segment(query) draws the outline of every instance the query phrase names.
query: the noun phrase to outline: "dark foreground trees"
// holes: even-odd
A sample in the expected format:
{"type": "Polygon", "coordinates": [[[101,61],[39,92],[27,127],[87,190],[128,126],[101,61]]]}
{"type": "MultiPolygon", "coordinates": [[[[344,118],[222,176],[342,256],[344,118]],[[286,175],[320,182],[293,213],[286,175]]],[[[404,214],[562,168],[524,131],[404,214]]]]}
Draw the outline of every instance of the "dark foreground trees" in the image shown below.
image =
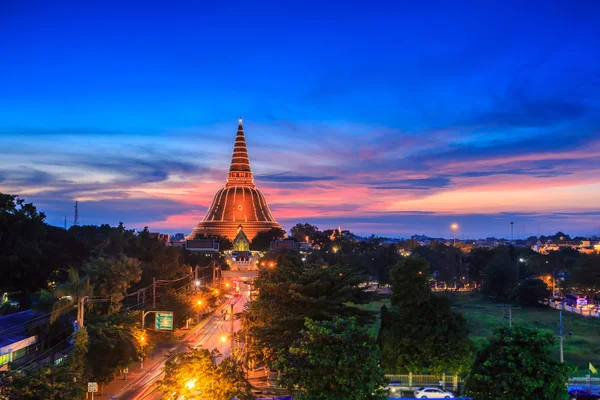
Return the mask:
{"type": "Polygon", "coordinates": [[[550,334],[518,326],[511,328],[506,327],[498,329],[488,345],[478,354],[471,371],[466,380],[464,390],[466,395],[478,400],[515,400],[520,399],[561,400],[568,399],[567,388],[566,384],[570,367],[555,360],[551,353],[551,348],[555,342],[555,338],[550,334]]]}
{"type": "Polygon", "coordinates": [[[393,311],[382,308],[379,341],[382,351],[381,366],[386,373],[431,373],[440,374],[444,372],[455,374],[466,372],[469,367],[471,355],[471,343],[468,337],[468,326],[464,316],[451,310],[451,301],[442,295],[432,293],[430,271],[428,263],[417,255],[401,260],[391,271],[392,291],[392,304],[398,308],[393,311]]]}
{"type": "Polygon", "coordinates": [[[276,266],[262,270],[254,283],[255,299],[249,303],[243,316],[244,328],[250,337],[248,353],[252,360],[266,364],[269,368],[274,369],[281,353],[289,348],[299,336],[300,331],[304,328],[305,319],[309,318],[317,321],[332,320],[336,317],[357,317],[360,323],[373,320],[371,314],[348,304],[365,302],[368,297],[358,285],[365,279],[349,267],[338,266],[305,265],[294,256],[281,256],[277,261],[276,266]]]}
{"type": "Polygon", "coordinates": [[[286,387],[300,390],[300,399],[378,399],[378,389],[382,382],[381,373],[377,367],[378,351],[374,339],[365,327],[372,321],[372,315],[352,305],[368,301],[368,296],[358,285],[366,279],[347,266],[306,265],[295,256],[278,257],[277,264],[262,271],[254,283],[255,300],[248,304],[243,317],[244,327],[248,335],[248,354],[251,361],[266,365],[269,369],[282,372],[281,381],[286,387]]]}
{"type": "Polygon", "coordinates": [[[374,337],[366,327],[358,326],[354,318],[344,319],[336,318],[332,321],[315,321],[307,319],[299,338],[280,359],[278,366],[282,373],[281,382],[290,389],[299,388],[300,393],[295,397],[300,400],[338,400],[385,399],[382,389],[385,381],[383,374],[378,365],[379,351],[374,337]]]}

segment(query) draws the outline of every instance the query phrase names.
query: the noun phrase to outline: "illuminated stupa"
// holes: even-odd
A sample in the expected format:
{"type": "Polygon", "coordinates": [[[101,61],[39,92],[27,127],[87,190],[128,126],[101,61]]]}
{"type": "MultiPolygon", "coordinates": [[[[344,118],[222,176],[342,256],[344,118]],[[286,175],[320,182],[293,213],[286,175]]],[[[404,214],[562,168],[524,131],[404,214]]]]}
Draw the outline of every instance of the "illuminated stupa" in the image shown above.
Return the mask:
{"type": "Polygon", "coordinates": [[[242,119],[240,117],[238,129],[233,151],[232,159],[225,186],[216,193],[209,209],[204,218],[193,230],[187,238],[192,240],[197,234],[226,236],[232,241],[236,236],[240,226],[251,241],[258,232],[280,227],[273,217],[263,194],[254,184],[253,175],[251,171],[242,123],[242,119]]]}

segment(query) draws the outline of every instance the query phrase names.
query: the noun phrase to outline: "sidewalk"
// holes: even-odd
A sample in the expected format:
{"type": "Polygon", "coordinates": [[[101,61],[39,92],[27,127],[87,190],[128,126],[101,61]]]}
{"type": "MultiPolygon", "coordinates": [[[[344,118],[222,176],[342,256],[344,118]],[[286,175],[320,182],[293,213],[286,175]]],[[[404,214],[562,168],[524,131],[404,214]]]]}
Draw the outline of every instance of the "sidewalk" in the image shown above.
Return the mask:
{"type": "Polygon", "coordinates": [[[141,370],[141,365],[139,362],[129,367],[129,372],[124,380],[124,374],[119,375],[112,381],[102,387],[102,394],[96,393],[94,397],[110,398],[126,387],[136,382],[139,378],[143,376],[145,372],[155,367],[161,362],[165,360],[170,354],[181,342],[176,339],[178,337],[189,332],[191,330],[175,330],[171,340],[158,344],[150,354],[149,353],[144,361],[144,370],[141,370]]]}

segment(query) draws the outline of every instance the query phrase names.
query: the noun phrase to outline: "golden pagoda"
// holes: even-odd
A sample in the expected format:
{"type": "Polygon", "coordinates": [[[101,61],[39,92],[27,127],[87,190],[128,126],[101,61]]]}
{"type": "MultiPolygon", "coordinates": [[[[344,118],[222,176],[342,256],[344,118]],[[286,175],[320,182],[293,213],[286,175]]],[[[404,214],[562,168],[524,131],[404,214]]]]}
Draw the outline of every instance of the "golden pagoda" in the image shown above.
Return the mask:
{"type": "Polygon", "coordinates": [[[193,230],[187,238],[192,240],[199,234],[210,236],[217,235],[224,236],[232,240],[237,236],[240,226],[247,237],[251,241],[259,231],[267,231],[273,228],[281,228],[273,217],[262,192],[255,186],[252,172],[250,166],[242,122],[240,117],[233,152],[232,159],[225,186],[216,193],[209,209],[204,218],[193,230]]]}

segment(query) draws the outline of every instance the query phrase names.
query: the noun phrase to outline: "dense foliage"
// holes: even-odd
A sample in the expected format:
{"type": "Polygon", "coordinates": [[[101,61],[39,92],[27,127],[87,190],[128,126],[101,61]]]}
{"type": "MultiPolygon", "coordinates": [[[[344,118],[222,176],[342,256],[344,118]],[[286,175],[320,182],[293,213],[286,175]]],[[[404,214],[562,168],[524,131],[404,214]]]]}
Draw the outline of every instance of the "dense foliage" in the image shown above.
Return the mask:
{"type": "Polygon", "coordinates": [[[523,306],[540,306],[540,302],[550,296],[551,292],[545,282],[539,279],[526,279],[515,288],[513,290],[511,294],[511,299],[523,306]]]}
{"type": "Polygon", "coordinates": [[[382,351],[381,365],[386,373],[421,373],[425,372],[439,374],[443,372],[462,373],[468,369],[471,355],[471,344],[468,338],[468,329],[467,322],[461,314],[454,312],[451,308],[451,301],[445,296],[431,292],[431,278],[429,264],[419,256],[411,256],[398,263],[391,271],[392,289],[392,304],[398,307],[392,312],[383,307],[381,315],[381,326],[378,340],[382,351]]]}
{"type": "Polygon", "coordinates": [[[297,340],[307,318],[318,321],[332,320],[336,317],[357,316],[363,322],[371,319],[372,315],[348,304],[365,302],[368,298],[359,286],[364,278],[351,268],[339,265],[329,266],[303,264],[296,256],[280,256],[275,267],[262,270],[254,283],[254,292],[257,296],[248,304],[243,316],[244,325],[250,337],[248,348],[250,358],[263,363],[273,369],[281,354],[286,351],[297,340]]]}
{"type": "Polygon", "coordinates": [[[517,400],[521,399],[562,400],[569,398],[566,383],[570,369],[567,365],[559,363],[551,354],[551,348],[555,342],[555,338],[550,334],[518,326],[511,328],[504,328],[498,329],[488,345],[478,354],[471,371],[466,380],[464,390],[465,394],[479,400],[517,400]]]}
{"type": "Polygon", "coordinates": [[[374,337],[367,328],[357,325],[355,318],[341,319],[336,317],[333,321],[314,321],[306,318],[305,326],[299,337],[289,349],[288,353],[281,357],[278,367],[282,372],[282,383],[290,389],[300,389],[296,397],[300,400],[346,400],[385,399],[382,389],[385,381],[381,370],[378,365],[379,351],[374,337]]]}

